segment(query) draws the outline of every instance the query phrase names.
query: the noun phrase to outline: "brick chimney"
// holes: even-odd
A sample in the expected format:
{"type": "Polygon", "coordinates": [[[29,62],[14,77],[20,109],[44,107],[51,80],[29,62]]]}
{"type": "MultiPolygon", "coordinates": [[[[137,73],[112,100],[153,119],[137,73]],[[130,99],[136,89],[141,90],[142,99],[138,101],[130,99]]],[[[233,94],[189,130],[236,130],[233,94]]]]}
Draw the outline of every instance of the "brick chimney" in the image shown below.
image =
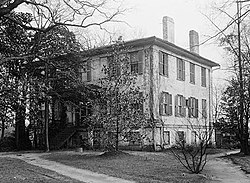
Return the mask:
{"type": "Polygon", "coordinates": [[[162,21],[163,23],[163,39],[169,42],[174,43],[175,39],[174,41],[175,38],[174,33],[174,20],[171,18],[167,16],[164,16],[162,21]]]}
{"type": "Polygon", "coordinates": [[[198,32],[194,31],[195,30],[190,30],[189,32],[189,36],[190,52],[192,52],[198,54],[199,54],[199,37],[198,32]]]}

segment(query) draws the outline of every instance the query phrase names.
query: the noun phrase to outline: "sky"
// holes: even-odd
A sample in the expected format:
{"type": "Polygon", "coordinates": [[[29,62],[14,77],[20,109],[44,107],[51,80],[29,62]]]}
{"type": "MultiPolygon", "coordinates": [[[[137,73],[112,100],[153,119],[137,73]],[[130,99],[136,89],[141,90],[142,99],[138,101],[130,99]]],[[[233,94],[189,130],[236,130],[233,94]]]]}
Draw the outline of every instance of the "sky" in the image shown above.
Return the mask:
{"type": "MultiPolygon", "coordinates": [[[[185,49],[189,49],[189,30],[195,30],[199,33],[200,39],[200,43],[208,39],[208,37],[214,35],[217,30],[208,19],[205,15],[216,17],[214,11],[215,11],[214,6],[218,6],[220,2],[225,2],[222,0],[151,0],[124,0],[124,6],[128,8],[123,17],[122,18],[128,25],[118,25],[116,28],[119,33],[123,36],[124,40],[134,39],[136,38],[154,36],[162,38],[162,16],[168,16],[174,19],[175,27],[175,44],[185,49]]],[[[214,70],[213,78],[215,84],[225,83],[225,79],[229,78],[231,74],[224,70],[228,67],[227,62],[228,57],[226,53],[222,48],[218,46],[218,41],[213,39],[205,44],[200,45],[200,55],[220,64],[222,69],[218,70],[214,70]]],[[[217,17],[216,22],[223,27],[228,20],[225,20],[221,15],[221,20],[217,17]]]]}

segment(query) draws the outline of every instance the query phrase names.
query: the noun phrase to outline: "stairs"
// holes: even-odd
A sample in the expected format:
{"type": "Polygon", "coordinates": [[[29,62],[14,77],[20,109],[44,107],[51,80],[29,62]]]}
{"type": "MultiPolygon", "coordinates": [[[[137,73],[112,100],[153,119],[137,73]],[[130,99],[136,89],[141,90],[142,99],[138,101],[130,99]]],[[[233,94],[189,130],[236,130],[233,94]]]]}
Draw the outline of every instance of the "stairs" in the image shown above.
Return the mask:
{"type": "Polygon", "coordinates": [[[77,130],[76,128],[77,127],[69,126],[64,129],[56,136],[52,139],[51,138],[50,144],[50,148],[53,149],[60,149],[71,137],[75,134],[77,130]]]}

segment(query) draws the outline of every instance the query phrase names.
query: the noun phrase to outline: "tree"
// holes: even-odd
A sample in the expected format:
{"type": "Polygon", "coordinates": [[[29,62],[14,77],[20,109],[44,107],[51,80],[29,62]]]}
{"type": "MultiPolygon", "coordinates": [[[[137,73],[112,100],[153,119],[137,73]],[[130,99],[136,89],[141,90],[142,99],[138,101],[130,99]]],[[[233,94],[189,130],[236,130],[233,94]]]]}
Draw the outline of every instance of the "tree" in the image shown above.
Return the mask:
{"type": "Polygon", "coordinates": [[[237,7],[235,16],[226,11],[230,6],[235,5],[235,1],[228,1],[223,4],[220,8],[217,8],[221,14],[225,15],[230,20],[225,27],[226,28],[222,28],[215,23],[212,19],[206,16],[210,21],[219,31],[214,37],[219,36],[220,44],[227,50],[229,54],[232,59],[232,65],[231,69],[235,75],[234,80],[238,82],[239,101],[238,105],[239,105],[237,123],[241,138],[240,137],[241,150],[245,155],[249,154],[248,140],[249,136],[248,129],[248,115],[246,114],[248,109],[247,98],[245,98],[245,94],[248,83],[245,83],[248,77],[249,69],[249,42],[248,38],[249,32],[249,28],[245,22],[248,17],[249,12],[250,12],[248,8],[248,4],[242,6],[242,3],[250,1],[237,1],[236,2],[237,7]]]}
{"type": "Polygon", "coordinates": [[[137,84],[136,85],[137,73],[139,68],[132,70],[130,63],[130,59],[126,49],[121,41],[117,41],[112,47],[110,54],[107,61],[107,65],[104,66],[103,70],[105,77],[101,78],[99,82],[100,90],[99,94],[96,99],[91,102],[91,106],[96,106],[97,112],[93,113],[91,117],[91,121],[92,123],[91,128],[95,130],[97,128],[101,129],[103,142],[108,150],[112,150],[119,151],[119,141],[135,141],[140,142],[143,135],[143,129],[150,126],[143,111],[143,106],[144,98],[137,84]]]}

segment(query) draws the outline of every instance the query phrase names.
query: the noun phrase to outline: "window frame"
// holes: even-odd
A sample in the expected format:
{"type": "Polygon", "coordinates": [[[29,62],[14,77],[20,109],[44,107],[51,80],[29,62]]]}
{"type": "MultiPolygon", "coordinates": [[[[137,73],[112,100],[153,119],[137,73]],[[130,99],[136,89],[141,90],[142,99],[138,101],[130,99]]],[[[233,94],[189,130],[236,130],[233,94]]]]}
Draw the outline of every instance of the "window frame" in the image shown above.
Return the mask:
{"type": "Polygon", "coordinates": [[[170,145],[170,131],[165,131],[164,129],[163,134],[163,144],[166,145],[170,145]],[[165,138],[165,137],[167,137],[167,143],[165,138]]]}
{"type": "Polygon", "coordinates": [[[185,61],[183,59],[179,58],[177,58],[177,80],[184,81],[185,81],[185,61]]]}
{"type": "Polygon", "coordinates": [[[175,116],[178,117],[185,117],[186,115],[186,100],[184,96],[182,95],[177,94],[175,97],[175,116]]]}
{"type": "Polygon", "coordinates": [[[173,115],[173,111],[172,107],[173,103],[172,98],[172,94],[171,94],[167,92],[161,92],[160,101],[160,115],[163,116],[171,116],[173,115]]]}
{"type": "Polygon", "coordinates": [[[169,71],[168,67],[169,69],[168,65],[169,59],[169,55],[167,53],[160,51],[159,52],[159,73],[161,76],[165,76],[168,77],[169,75],[169,71]]]}
{"type": "Polygon", "coordinates": [[[130,72],[136,74],[141,75],[143,72],[143,51],[141,50],[137,51],[134,51],[129,53],[130,65],[130,72]],[[136,65],[136,71],[133,70],[135,69],[133,69],[136,65]]]}

